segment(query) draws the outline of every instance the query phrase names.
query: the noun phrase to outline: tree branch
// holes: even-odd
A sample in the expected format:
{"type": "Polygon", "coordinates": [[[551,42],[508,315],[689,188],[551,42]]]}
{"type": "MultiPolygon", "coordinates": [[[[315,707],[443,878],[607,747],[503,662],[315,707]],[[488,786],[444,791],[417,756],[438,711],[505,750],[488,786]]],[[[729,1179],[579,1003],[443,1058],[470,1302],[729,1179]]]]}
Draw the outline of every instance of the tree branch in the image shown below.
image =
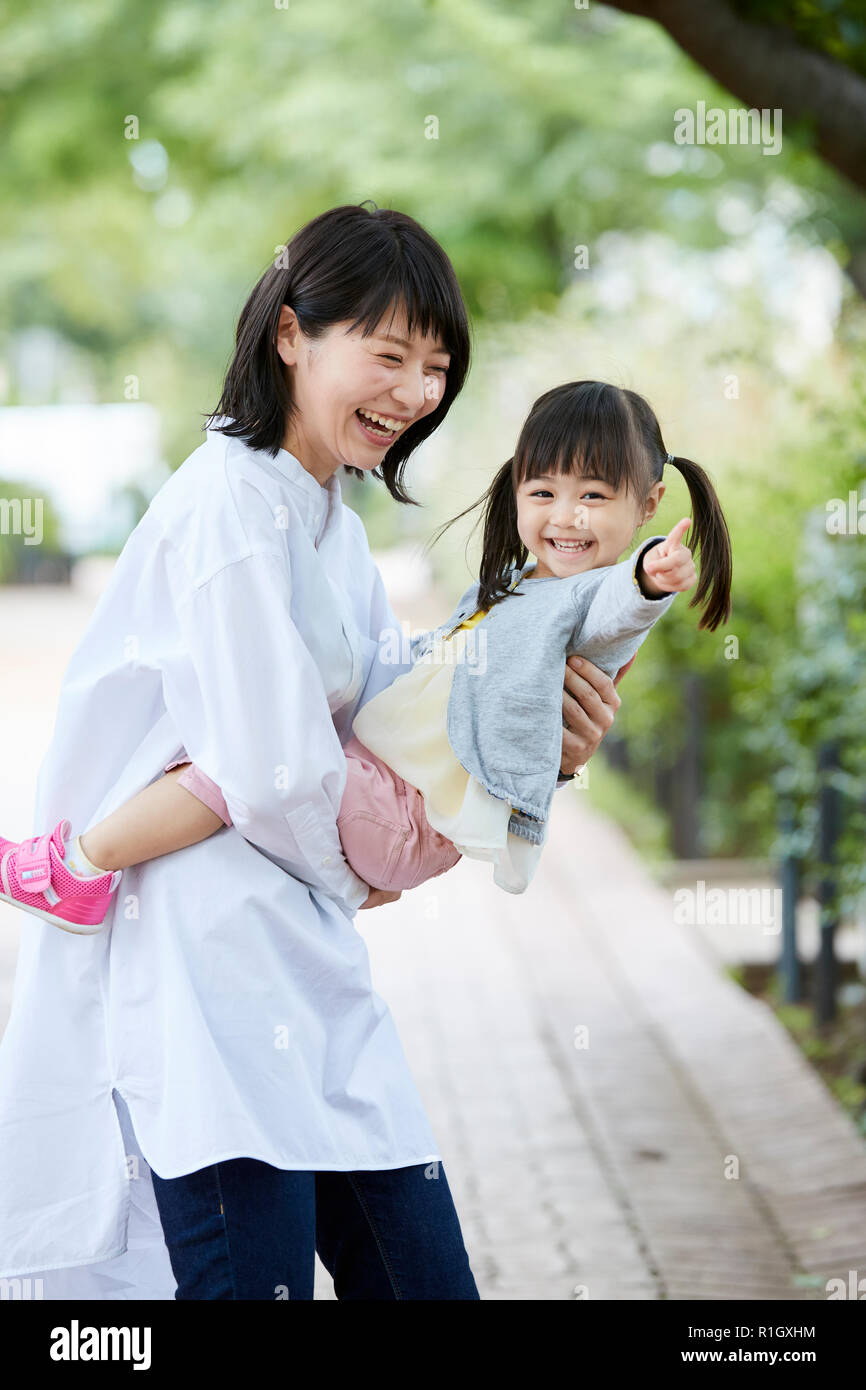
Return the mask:
{"type": "Polygon", "coordinates": [[[782,28],[755,24],[739,17],[725,0],[607,0],[614,9],[657,21],[690,57],[749,108],[783,110],[783,122],[804,119],[814,121],[817,153],[859,188],[866,191],[866,79],[830,56],[804,47],[782,28]]]}

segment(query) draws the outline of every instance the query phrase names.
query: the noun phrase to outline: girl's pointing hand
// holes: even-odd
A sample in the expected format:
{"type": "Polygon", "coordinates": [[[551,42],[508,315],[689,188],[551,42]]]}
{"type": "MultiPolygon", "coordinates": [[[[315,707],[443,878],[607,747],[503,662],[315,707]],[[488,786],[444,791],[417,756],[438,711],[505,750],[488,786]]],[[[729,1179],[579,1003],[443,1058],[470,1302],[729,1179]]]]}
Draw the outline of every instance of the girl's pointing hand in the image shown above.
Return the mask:
{"type": "Polygon", "coordinates": [[[643,592],[653,597],[687,590],[696,582],[697,574],[690,549],[683,544],[683,538],[691,523],[691,518],[685,517],[677,523],[662,542],[645,551],[638,565],[637,576],[643,592]]]}

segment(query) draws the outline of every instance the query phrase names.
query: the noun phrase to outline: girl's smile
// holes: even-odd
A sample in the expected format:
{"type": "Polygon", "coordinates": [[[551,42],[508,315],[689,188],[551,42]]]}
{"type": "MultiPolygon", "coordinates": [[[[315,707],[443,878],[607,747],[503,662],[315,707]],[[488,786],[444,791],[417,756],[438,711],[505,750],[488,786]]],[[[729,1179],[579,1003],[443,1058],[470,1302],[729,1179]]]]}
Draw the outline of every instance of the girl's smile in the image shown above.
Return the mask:
{"type": "Polygon", "coordinates": [[[546,537],[548,544],[559,554],[567,556],[573,556],[585,554],[594,545],[594,541],[590,539],[574,540],[562,538],[546,537]]]}

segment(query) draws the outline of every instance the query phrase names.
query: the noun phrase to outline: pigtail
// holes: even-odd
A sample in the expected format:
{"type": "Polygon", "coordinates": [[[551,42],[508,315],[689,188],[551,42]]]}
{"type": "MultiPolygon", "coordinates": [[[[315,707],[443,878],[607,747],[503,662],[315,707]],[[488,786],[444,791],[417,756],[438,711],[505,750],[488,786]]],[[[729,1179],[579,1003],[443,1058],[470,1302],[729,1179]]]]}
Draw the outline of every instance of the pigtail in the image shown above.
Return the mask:
{"type": "Polygon", "coordinates": [[[443,524],[434,534],[425,550],[435,544],[452,524],[480,506],[484,505],[484,510],[473,528],[473,532],[482,518],[484,522],[482,558],[479,569],[478,607],[484,609],[492,607],[508,595],[511,571],[514,566],[523,567],[529,554],[519,535],[513,477],[514,461],[512,457],[499,469],[487,490],[477,501],[443,524]]]}
{"type": "Polygon", "coordinates": [[[704,469],[690,459],[668,455],[668,462],[681,471],[690,495],[693,520],[687,539],[690,549],[700,552],[699,579],[696,592],[688,607],[706,605],[697,628],[713,631],[731,616],[732,552],[729,532],[719,500],[711,481],[704,469]]]}

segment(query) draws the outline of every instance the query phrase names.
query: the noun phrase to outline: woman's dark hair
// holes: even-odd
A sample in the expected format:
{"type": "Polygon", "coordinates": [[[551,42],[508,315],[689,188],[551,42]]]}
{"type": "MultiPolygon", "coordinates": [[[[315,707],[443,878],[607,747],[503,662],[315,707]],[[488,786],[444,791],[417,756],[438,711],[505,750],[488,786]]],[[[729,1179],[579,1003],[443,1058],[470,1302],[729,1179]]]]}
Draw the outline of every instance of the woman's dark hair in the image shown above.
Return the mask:
{"type": "MultiPolygon", "coordinates": [[[[283,443],[287,424],[296,409],[288,376],[276,346],[281,307],[291,305],[306,336],[315,339],[333,324],[347,321],[370,336],[389,309],[405,308],[410,334],[417,325],[423,335],[436,333],[451,356],[444,393],[437,408],[402,432],[374,472],[398,502],[419,505],[401,486],[402,472],[411,453],[444,419],[464,383],[470,360],[470,337],[467,313],[453,266],[440,245],[411,216],[373,205],[372,210],[363,205],[342,205],[311,219],[284,247],[250,293],[238,320],[235,351],[227,371],[219,403],[205,423],[275,457],[283,443]]],[[[363,479],[366,470],[347,466],[347,471],[363,479]]]]}
{"type": "MultiPolygon", "coordinates": [[[[524,566],[529,554],[518,533],[516,496],[519,485],[547,473],[567,473],[576,470],[604,481],[617,490],[624,485],[643,504],[655,482],[661,481],[668,454],[656,416],[646,400],[635,392],[597,381],[577,381],[553,388],[536,400],[520,433],[514,455],[499,470],[483,497],[437,529],[428,545],[434,544],[453,523],[484,503],[483,550],[479,574],[478,608],[490,608],[507,597],[512,568],[524,566]]],[[[699,465],[681,456],[671,460],[684,477],[691,498],[692,524],[688,534],[689,547],[700,554],[699,582],[689,606],[704,604],[705,610],[697,627],[713,631],[730,616],[732,557],[729,533],[718,498],[709,477],[699,465]]]]}

